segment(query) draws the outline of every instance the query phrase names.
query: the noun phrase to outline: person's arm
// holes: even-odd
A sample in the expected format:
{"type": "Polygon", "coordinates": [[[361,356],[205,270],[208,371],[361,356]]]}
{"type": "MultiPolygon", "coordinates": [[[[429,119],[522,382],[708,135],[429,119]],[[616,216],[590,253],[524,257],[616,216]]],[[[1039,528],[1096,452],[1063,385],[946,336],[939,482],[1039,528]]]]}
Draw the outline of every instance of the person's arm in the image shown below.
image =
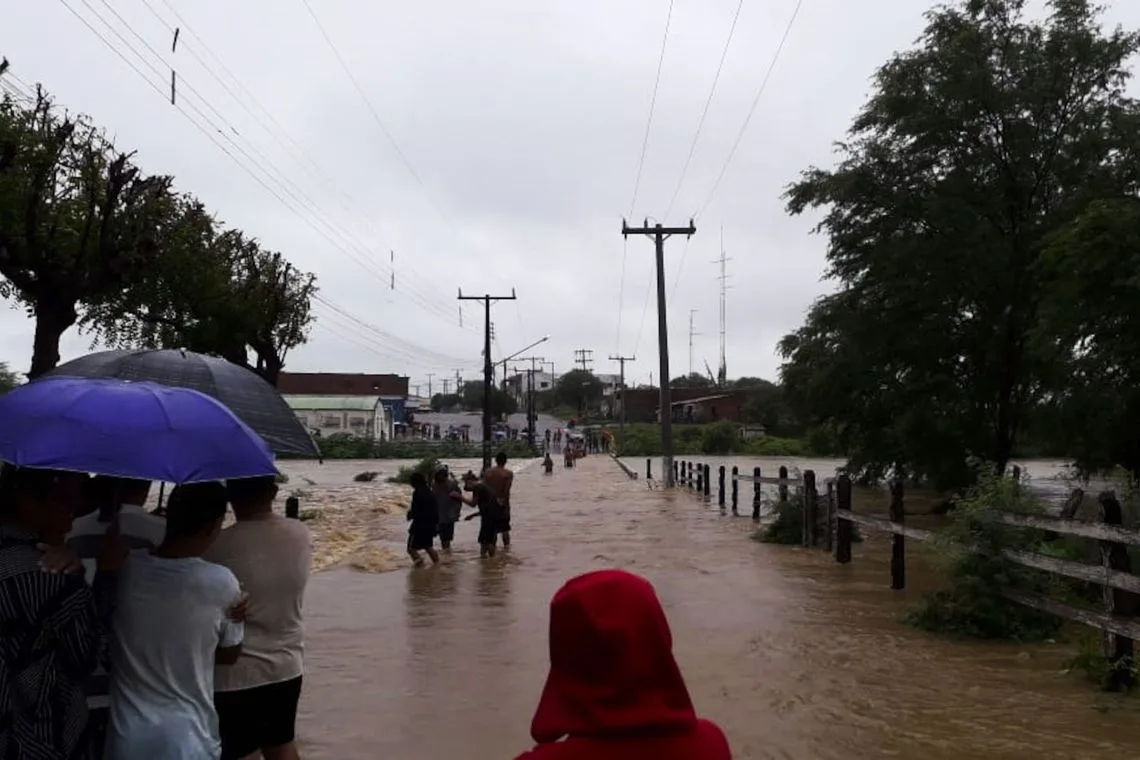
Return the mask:
{"type": "Polygon", "coordinates": [[[220,580],[222,598],[224,602],[219,629],[219,642],[215,652],[215,663],[220,666],[229,666],[235,664],[241,656],[242,644],[244,637],[244,623],[233,619],[230,614],[230,610],[243,601],[243,593],[237,579],[228,569],[218,566],[223,575],[220,580]]]}

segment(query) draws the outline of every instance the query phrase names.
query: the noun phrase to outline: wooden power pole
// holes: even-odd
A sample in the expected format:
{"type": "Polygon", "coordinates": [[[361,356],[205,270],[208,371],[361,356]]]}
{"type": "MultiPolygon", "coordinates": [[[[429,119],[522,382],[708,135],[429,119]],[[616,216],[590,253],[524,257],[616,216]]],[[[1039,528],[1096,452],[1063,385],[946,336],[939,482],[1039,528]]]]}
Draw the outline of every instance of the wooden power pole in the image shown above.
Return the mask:
{"type": "Polygon", "coordinates": [[[623,218],[622,234],[627,237],[632,234],[653,237],[655,244],[656,274],[658,321],[660,389],[660,417],[663,460],[662,467],[665,485],[670,488],[674,486],[673,473],[673,450],[671,416],[672,412],[670,384],[665,275],[664,266],[664,241],[674,235],[692,236],[696,231],[692,219],[687,227],[665,227],[660,223],[650,226],[646,220],[641,227],[630,227],[623,218]]]}
{"type": "Polygon", "coordinates": [[[492,324],[490,315],[492,303],[505,300],[516,300],[517,296],[513,288],[510,296],[494,296],[487,294],[480,296],[464,296],[460,288],[458,295],[459,301],[468,300],[483,301],[485,310],[484,351],[484,388],[483,411],[483,443],[482,450],[484,471],[491,466],[492,434],[492,423],[491,402],[494,383],[493,374],[493,365],[491,357],[492,324]]]}
{"type": "Polygon", "coordinates": [[[629,361],[635,361],[635,357],[615,356],[610,355],[609,360],[619,362],[619,384],[621,404],[619,430],[623,435],[626,422],[626,401],[625,394],[626,390],[625,383],[625,364],[629,361]]]}

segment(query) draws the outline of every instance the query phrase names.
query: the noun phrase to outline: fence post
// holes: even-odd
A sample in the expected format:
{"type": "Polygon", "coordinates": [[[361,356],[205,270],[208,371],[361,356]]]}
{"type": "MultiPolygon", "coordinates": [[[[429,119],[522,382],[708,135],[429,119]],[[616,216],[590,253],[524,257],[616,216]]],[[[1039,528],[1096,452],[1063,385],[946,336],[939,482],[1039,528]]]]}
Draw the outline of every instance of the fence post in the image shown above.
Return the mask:
{"type": "Polygon", "coordinates": [[[803,521],[802,546],[809,548],[816,546],[817,509],[816,504],[816,482],[814,470],[804,470],[803,475],[802,501],[803,507],[802,511],[803,521]]]}
{"type": "Polygon", "coordinates": [[[737,466],[733,466],[731,472],[732,481],[731,486],[731,510],[733,515],[738,515],[739,484],[738,481],[739,470],[737,466]]]}
{"type": "Polygon", "coordinates": [[[678,460],[673,460],[673,478],[674,488],[680,485],[678,478],[679,465],[678,460]]]}
{"type": "Polygon", "coordinates": [[[1020,466],[1016,465],[1013,465],[1011,475],[1014,482],[1020,482],[1022,472],[1020,466]]]}
{"type": "Polygon", "coordinates": [[[827,480],[826,497],[826,527],[825,542],[826,550],[831,553],[834,547],[835,525],[835,511],[836,507],[835,500],[835,486],[834,479],[827,480]]]}
{"type": "Polygon", "coordinates": [[[684,478],[685,486],[691,489],[693,484],[692,461],[685,461],[684,464],[685,474],[684,478]]]}
{"type": "Polygon", "coordinates": [[[718,471],[718,505],[723,512],[726,504],[726,468],[724,465],[720,465],[718,471]]]}
{"type": "Polygon", "coordinates": [[[647,457],[646,462],[646,479],[651,481],[652,477],[652,459],[647,457]]]}
{"type": "MultiPolygon", "coordinates": [[[[835,557],[837,562],[846,564],[851,562],[852,552],[853,525],[849,519],[837,519],[835,557]]],[[[841,474],[838,479],[836,487],[836,506],[838,511],[850,511],[852,507],[852,493],[850,477],[846,474],[841,474]]]]}
{"type": "MultiPolygon", "coordinates": [[[[906,584],[905,549],[905,536],[897,533],[892,533],[891,578],[891,588],[897,590],[904,589],[906,584]]],[[[904,502],[904,485],[901,477],[896,477],[890,483],[890,504],[889,513],[890,521],[901,526],[905,523],[904,502]]]]}
{"type": "MultiPolygon", "coordinates": [[[[788,487],[786,482],[782,482],[779,486],[778,491],[779,496],[778,497],[780,502],[788,502],[789,492],[788,487]]],[[[788,481],[788,470],[786,466],[780,466],[778,470],[778,478],[782,481],[788,481]]]]}
{"type": "Polygon", "coordinates": [[[697,472],[696,471],[695,489],[699,496],[703,491],[703,483],[702,479],[703,473],[703,468],[699,463],[696,468],[697,472]]]}
{"type": "MultiPolygon", "coordinates": [[[[1105,688],[1113,691],[1128,690],[1135,684],[1131,667],[1134,651],[1134,641],[1124,636],[1104,632],[1104,654],[1114,666],[1110,671],[1105,688]]],[[[1138,597],[1130,592],[1103,586],[1104,612],[1109,615],[1136,616],[1138,597]]],[[[1133,569],[1126,545],[1108,541],[1100,541],[1101,560],[1107,575],[1110,570],[1130,574],[1133,569]]],[[[1108,490],[1098,497],[1103,513],[1103,521],[1106,525],[1121,526],[1123,522],[1122,508],[1114,493],[1108,490]]]]}
{"type": "Polygon", "coordinates": [[[753,488],[752,517],[753,521],[759,521],[762,502],[762,498],[761,467],[753,467],[753,488]]]}
{"type": "Polygon", "coordinates": [[[704,483],[704,489],[703,494],[706,500],[709,499],[711,491],[711,476],[710,467],[707,463],[703,465],[704,483]]]}
{"type": "Polygon", "coordinates": [[[299,503],[299,498],[295,497],[287,497],[285,504],[285,513],[287,518],[298,519],[300,510],[299,503]]]}

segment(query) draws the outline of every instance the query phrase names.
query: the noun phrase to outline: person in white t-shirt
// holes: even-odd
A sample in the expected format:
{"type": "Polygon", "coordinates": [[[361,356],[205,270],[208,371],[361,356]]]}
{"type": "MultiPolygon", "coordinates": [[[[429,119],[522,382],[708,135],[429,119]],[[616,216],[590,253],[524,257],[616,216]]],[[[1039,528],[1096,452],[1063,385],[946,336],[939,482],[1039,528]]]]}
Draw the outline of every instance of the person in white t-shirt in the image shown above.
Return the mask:
{"type": "Polygon", "coordinates": [[[220,756],[221,746],[213,700],[215,664],[236,663],[241,651],[243,624],[234,620],[234,608],[242,603],[242,589],[231,571],[201,558],[220,533],[228,499],[223,485],[215,482],[178,486],[170,495],[164,540],[153,553],[135,552],[121,571],[111,629],[110,721],[106,746],[107,760],[214,760],[220,756]]]}
{"type": "Polygon", "coordinates": [[[301,607],[312,560],[312,535],[301,521],[286,518],[272,510],[278,489],[273,477],[228,480],[227,489],[236,522],[224,530],[204,557],[230,569],[250,596],[242,655],[234,665],[216,670],[215,703],[219,719],[223,760],[243,758],[260,753],[265,760],[296,760],[295,721],[302,683],[304,642],[301,607]]]}
{"type": "MultiPolygon", "coordinates": [[[[67,546],[75,551],[82,561],[87,582],[93,584],[96,568],[96,561],[109,528],[117,515],[119,532],[129,549],[154,549],[163,542],[166,526],[165,520],[150,514],[143,506],[147,502],[151,481],[103,476],[97,476],[88,482],[88,497],[95,507],[93,511],[75,519],[66,539],[67,546]]],[[[93,742],[102,746],[109,718],[109,674],[100,663],[85,686],[88,706],[88,732],[93,742]]]]}
{"type": "Polygon", "coordinates": [[[96,504],[96,509],[74,520],[72,529],[66,537],[67,545],[75,551],[83,561],[89,583],[93,576],[95,560],[102,539],[117,513],[119,521],[119,529],[130,549],[154,549],[163,541],[167,524],[163,518],[152,515],[143,506],[148,499],[151,481],[103,476],[97,476],[91,480],[90,490],[96,504]]]}

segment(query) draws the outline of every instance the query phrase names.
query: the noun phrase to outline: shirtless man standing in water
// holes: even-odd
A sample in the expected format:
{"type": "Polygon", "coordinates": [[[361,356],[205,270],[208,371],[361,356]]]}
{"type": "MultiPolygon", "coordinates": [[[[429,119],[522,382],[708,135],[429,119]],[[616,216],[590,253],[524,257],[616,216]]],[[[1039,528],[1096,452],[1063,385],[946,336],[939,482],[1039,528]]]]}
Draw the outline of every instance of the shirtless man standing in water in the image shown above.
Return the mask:
{"type": "Polygon", "coordinates": [[[495,465],[489,468],[484,474],[483,481],[495,497],[502,510],[502,518],[498,531],[502,538],[504,548],[510,548],[510,521],[511,517],[510,504],[510,497],[514,475],[513,471],[506,467],[507,457],[504,452],[499,452],[495,458],[495,465]]]}

